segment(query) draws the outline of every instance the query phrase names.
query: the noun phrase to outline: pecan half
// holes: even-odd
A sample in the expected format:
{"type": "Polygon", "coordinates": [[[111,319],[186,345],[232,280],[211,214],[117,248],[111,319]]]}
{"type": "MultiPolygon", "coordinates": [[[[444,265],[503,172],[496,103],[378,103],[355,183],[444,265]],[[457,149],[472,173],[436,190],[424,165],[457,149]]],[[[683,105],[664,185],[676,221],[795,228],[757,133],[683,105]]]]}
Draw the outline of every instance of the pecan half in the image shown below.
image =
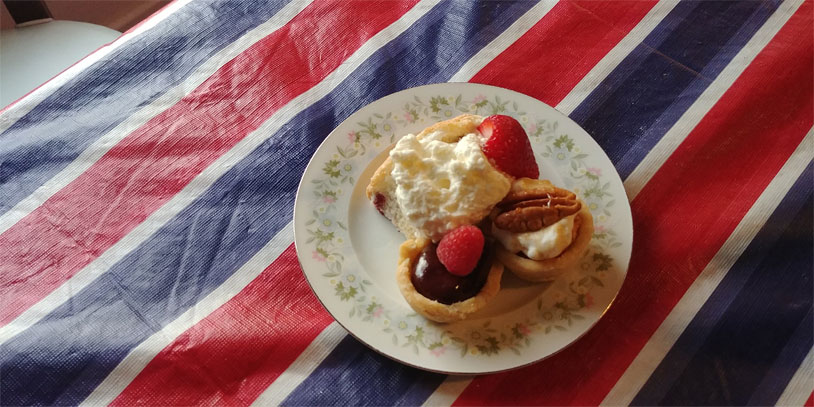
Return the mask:
{"type": "Polygon", "coordinates": [[[532,189],[511,191],[497,207],[497,214],[493,221],[498,228],[516,233],[522,233],[535,231],[551,225],[566,217],[577,213],[581,208],[581,203],[573,192],[550,185],[540,185],[532,189]]]}

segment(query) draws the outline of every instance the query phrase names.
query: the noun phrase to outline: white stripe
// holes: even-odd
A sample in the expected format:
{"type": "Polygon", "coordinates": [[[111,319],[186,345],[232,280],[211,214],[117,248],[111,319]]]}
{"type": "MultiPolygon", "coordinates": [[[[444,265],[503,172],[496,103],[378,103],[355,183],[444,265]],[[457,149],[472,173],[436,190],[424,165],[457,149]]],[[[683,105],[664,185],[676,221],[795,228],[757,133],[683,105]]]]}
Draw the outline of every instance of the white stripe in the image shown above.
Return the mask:
{"type": "Polygon", "coordinates": [[[170,89],[152,102],[132,115],[113,129],[95,141],[68,165],[57,174],[5,213],[0,216],[0,235],[6,231],[80,176],[112,148],[127,136],[141,127],[150,120],[176,104],[184,97],[194,90],[224,65],[243,52],[255,43],[285,25],[305,8],[311,1],[294,0],[277,12],[271,19],[248,32],[236,41],[223,48],[201,65],[181,83],[170,89]]]}
{"type": "Polygon", "coordinates": [[[290,222],[279,232],[259,251],[223,283],[176,319],[135,347],[88,397],[82,404],[87,405],[108,405],[144,368],[159,352],[171,344],[173,340],[213,312],[236,295],[265,270],[273,260],[277,258],[293,241],[293,222],[290,222]]]}
{"type": "Polygon", "coordinates": [[[424,407],[446,407],[451,406],[454,401],[458,398],[473,380],[473,376],[448,376],[442,383],[430,396],[422,405],[424,407]]]}
{"type": "Polygon", "coordinates": [[[317,85],[293,99],[274,114],[257,129],[248,135],[198,175],[177,194],[124,237],[54,291],[19,316],[13,321],[0,329],[0,344],[28,328],[59,306],[69,300],[74,294],[88,285],[112,266],[154,234],[158,229],[174,217],[208,189],[219,178],[276,132],[297,114],[329,93],[363,63],[370,55],[403,32],[440,0],[422,0],[398,20],[375,35],[317,85]]]}
{"type": "Polygon", "coordinates": [[[468,81],[478,72],[482,69],[490,62],[514,43],[547,14],[559,1],[543,0],[536,4],[520,17],[497,37],[479,51],[462,66],[457,73],[450,78],[449,82],[463,82],[468,81]]]}
{"type": "Polygon", "coordinates": [[[323,330],[282,374],[253,402],[251,406],[279,406],[293,390],[297,388],[320,364],[346,336],[347,332],[338,323],[334,321],[323,330]]]}
{"type": "Polygon", "coordinates": [[[11,106],[0,114],[0,133],[6,130],[45,99],[78,74],[93,64],[103,59],[116,49],[136,38],[146,31],[152,28],[189,3],[192,0],[178,0],[168,5],[151,18],[131,32],[124,34],[109,44],[92,53],[47,82],[11,106]]]}
{"type": "Polygon", "coordinates": [[[785,1],[770,17],[702,94],[647,154],[625,181],[624,185],[630,200],[634,199],[649,180],[688,135],[719,100],[746,68],[765,47],[800,6],[803,1],[799,0],[785,1]]]}
{"type": "Polygon", "coordinates": [[[678,0],[660,0],[646,15],[612,50],[605,55],[556,107],[562,113],[570,115],[577,106],[585,100],[596,87],[626,58],[673,9],[678,4],[678,0]]]}
{"type": "Polygon", "coordinates": [[[690,287],[629,366],[602,402],[602,406],[629,405],[678,338],[750,243],[812,160],[811,149],[814,144],[814,128],[807,135],[743,218],[721,248],[690,287]]]}
{"type": "Polygon", "coordinates": [[[807,355],[783,392],[776,403],[777,406],[792,406],[794,407],[803,406],[814,391],[814,349],[810,349],[807,355]]]}

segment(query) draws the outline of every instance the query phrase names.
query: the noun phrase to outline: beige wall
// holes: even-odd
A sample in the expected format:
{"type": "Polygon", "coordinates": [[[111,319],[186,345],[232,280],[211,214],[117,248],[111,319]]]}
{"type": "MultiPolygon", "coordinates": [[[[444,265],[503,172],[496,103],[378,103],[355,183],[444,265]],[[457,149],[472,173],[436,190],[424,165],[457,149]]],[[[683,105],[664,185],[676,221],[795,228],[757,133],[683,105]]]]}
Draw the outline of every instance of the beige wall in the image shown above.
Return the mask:
{"type": "MultiPolygon", "coordinates": [[[[169,2],[168,0],[46,0],[46,4],[54,18],[60,20],[81,21],[101,25],[123,32],[149,16],[169,2]]],[[[13,21],[3,5],[0,27],[4,29],[13,27],[13,21]]]]}

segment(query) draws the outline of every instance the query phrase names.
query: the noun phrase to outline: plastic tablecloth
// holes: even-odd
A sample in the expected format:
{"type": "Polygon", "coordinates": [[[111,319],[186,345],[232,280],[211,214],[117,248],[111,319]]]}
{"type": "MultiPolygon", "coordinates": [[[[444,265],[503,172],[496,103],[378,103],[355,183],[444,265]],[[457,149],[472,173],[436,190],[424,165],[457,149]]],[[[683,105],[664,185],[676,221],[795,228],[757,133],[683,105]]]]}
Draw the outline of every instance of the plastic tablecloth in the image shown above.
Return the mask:
{"type": "Polygon", "coordinates": [[[313,1],[177,1],[0,112],[0,404],[297,405],[811,405],[814,380],[812,309],[812,126],[814,122],[814,61],[811,1],[467,1],[463,0],[313,1]],[[367,348],[338,326],[313,295],[296,260],[291,221],[297,185],[310,156],[334,127],[356,110],[384,96],[414,86],[449,81],[467,81],[499,86],[530,95],[568,114],[599,143],[616,166],[631,201],[635,238],[627,279],[615,303],[597,325],[574,344],[549,359],[517,370],[484,376],[447,376],[406,367],[367,348]],[[330,76],[340,66],[351,71],[344,77],[330,76]],[[265,246],[275,255],[254,257],[265,246]]]}

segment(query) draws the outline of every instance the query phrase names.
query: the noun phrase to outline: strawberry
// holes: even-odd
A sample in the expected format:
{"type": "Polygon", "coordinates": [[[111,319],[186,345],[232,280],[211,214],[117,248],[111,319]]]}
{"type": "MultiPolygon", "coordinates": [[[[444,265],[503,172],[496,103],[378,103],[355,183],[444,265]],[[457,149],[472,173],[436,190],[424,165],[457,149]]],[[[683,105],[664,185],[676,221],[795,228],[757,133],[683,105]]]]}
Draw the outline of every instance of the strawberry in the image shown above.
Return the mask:
{"type": "Polygon", "coordinates": [[[478,130],[486,139],[482,150],[497,168],[506,173],[517,178],[526,177],[535,179],[539,177],[539,171],[528,136],[520,123],[512,117],[504,115],[493,115],[484,119],[478,130]]]}
{"type": "Polygon", "coordinates": [[[465,276],[472,272],[476,266],[480,258],[484,245],[484,237],[480,229],[475,226],[469,225],[465,225],[452,230],[442,237],[436,249],[436,253],[439,260],[447,269],[451,273],[458,276],[465,276]]]}

